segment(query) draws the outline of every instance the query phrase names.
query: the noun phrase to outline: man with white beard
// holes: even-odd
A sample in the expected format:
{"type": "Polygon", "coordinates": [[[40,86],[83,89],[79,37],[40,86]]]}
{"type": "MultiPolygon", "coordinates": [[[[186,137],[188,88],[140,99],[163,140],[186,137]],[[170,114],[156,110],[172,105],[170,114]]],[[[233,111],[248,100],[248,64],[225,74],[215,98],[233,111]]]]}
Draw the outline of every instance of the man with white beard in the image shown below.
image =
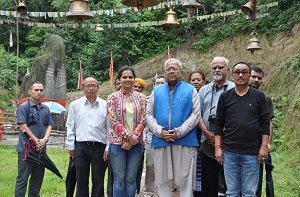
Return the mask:
{"type": "Polygon", "coordinates": [[[202,192],[202,196],[216,197],[225,195],[226,190],[223,167],[215,159],[214,147],[215,143],[214,138],[214,126],[216,115],[218,101],[221,93],[236,86],[233,82],[227,80],[227,75],[229,72],[229,60],[224,57],[216,56],[211,63],[211,68],[213,76],[213,81],[210,83],[202,87],[199,91],[200,101],[201,117],[198,125],[201,130],[203,135],[201,139],[202,145],[200,149],[201,159],[201,170],[202,178],[201,182],[202,192]],[[219,173],[220,175],[220,182],[219,179],[219,173]]]}

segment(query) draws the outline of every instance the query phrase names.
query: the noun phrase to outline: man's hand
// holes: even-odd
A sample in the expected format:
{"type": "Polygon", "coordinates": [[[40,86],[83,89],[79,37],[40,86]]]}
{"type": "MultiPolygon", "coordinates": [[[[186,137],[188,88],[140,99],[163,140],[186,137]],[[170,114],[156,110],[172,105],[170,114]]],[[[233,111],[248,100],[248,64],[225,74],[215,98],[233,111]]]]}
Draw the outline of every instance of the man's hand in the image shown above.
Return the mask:
{"type": "Polygon", "coordinates": [[[37,151],[41,152],[43,147],[45,146],[47,141],[46,138],[42,138],[44,139],[38,139],[38,140],[36,144],[37,151]]]}
{"type": "Polygon", "coordinates": [[[258,161],[261,163],[265,162],[266,159],[267,161],[268,155],[268,146],[263,146],[263,144],[260,148],[258,156],[258,161]]]}
{"type": "Polygon", "coordinates": [[[105,161],[109,160],[109,151],[105,150],[103,154],[103,157],[104,161],[105,161]]]}
{"type": "Polygon", "coordinates": [[[71,159],[73,159],[75,155],[75,150],[69,150],[69,155],[71,159]]]}
{"type": "Polygon", "coordinates": [[[214,132],[212,132],[208,130],[207,129],[204,133],[204,134],[206,138],[209,142],[210,144],[214,146],[215,143],[214,132]]]}
{"type": "Polygon", "coordinates": [[[272,147],[270,143],[268,143],[268,152],[271,152],[272,148],[272,147]]]}
{"type": "Polygon", "coordinates": [[[174,129],[175,130],[171,130],[165,131],[167,130],[162,130],[162,134],[161,135],[162,139],[163,139],[168,142],[173,142],[177,139],[176,130],[174,129]]]}
{"type": "Polygon", "coordinates": [[[218,162],[218,164],[219,162],[221,166],[222,165],[224,160],[223,153],[223,151],[221,147],[215,147],[215,158],[218,162]]]}

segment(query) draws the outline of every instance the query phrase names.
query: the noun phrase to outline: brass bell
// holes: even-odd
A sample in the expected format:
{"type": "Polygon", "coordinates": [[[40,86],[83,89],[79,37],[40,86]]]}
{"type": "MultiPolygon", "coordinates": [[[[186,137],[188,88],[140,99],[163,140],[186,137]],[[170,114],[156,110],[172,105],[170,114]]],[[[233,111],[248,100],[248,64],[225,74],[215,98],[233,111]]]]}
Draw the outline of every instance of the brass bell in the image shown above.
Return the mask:
{"type": "Polygon", "coordinates": [[[159,4],[160,3],[159,0],[122,0],[122,4],[123,4],[130,7],[137,7],[137,8],[139,11],[146,7],[151,7],[159,4]]]}
{"type": "Polygon", "coordinates": [[[24,1],[23,0],[19,0],[18,6],[16,10],[18,11],[16,12],[18,12],[22,15],[23,14],[27,14],[28,10],[28,9],[25,5],[24,1]]]}
{"type": "Polygon", "coordinates": [[[241,11],[245,14],[248,15],[252,15],[254,7],[252,3],[250,2],[247,3],[241,7],[241,11]]]}
{"type": "Polygon", "coordinates": [[[102,26],[100,25],[102,24],[96,24],[95,27],[95,31],[100,32],[98,31],[103,31],[104,30],[102,26]]]}
{"type": "Polygon", "coordinates": [[[87,0],[70,0],[70,11],[67,13],[66,17],[67,19],[76,20],[79,24],[80,25],[83,21],[84,20],[89,20],[93,18],[94,17],[94,13],[90,11],[89,5],[89,1],[87,0]]]}
{"type": "MultiPolygon", "coordinates": [[[[257,5],[255,8],[255,18],[258,19],[256,18],[261,18],[264,16],[260,13],[260,9],[257,5]]],[[[254,11],[252,14],[247,16],[246,19],[249,20],[253,20],[254,18],[254,11]]]]}
{"type": "Polygon", "coordinates": [[[203,5],[203,1],[201,0],[185,0],[182,6],[186,8],[189,8],[196,9],[205,7],[203,5]]]}
{"type": "Polygon", "coordinates": [[[180,26],[179,22],[177,20],[176,12],[173,11],[173,1],[171,1],[170,8],[170,9],[166,14],[164,22],[163,21],[162,26],[180,26]]]}
{"type": "Polygon", "coordinates": [[[257,35],[254,31],[254,35],[253,32],[251,35],[253,34],[253,39],[252,37],[249,41],[249,45],[246,50],[250,50],[252,55],[254,52],[254,51],[261,50],[263,49],[260,47],[260,40],[255,36],[257,35]]]}

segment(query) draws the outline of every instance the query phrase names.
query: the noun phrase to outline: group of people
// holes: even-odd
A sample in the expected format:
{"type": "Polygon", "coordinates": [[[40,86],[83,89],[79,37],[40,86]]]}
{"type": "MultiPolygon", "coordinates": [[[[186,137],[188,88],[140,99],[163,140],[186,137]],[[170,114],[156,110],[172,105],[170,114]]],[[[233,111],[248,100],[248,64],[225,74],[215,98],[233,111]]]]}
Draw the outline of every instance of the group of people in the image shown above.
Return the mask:
{"type": "MultiPolygon", "coordinates": [[[[152,196],[156,193],[161,197],[172,197],[173,188],[178,188],[182,197],[202,196],[207,197],[216,197],[220,196],[235,197],[245,196],[252,197],[261,195],[261,187],[262,163],[266,163],[267,174],[271,172],[272,168],[270,152],[272,136],[272,119],[274,115],[271,99],[268,95],[259,89],[264,73],[260,68],[251,66],[245,62],[239,62],[234,65],[231,71],[233,82],[226,79],[230,71],[228,58],[216,56],[211,63],[212,81],[208,82],[202,70],[193,71],[189,74],[187,82],[183,80],[183,66],[179,59],[171,58],[166,60],[164,66],[165,76],[154,77],[152,94],[148,97],[141,92],[147,87],[144,80],[136,77],[134,69],[127,66],[121,67],[118,72],[115,83],[116,91],[111,94],[104,100],[98,97],[99,83],[96,78],[90,77],[84,79],[83,84],[85,96],[74,101],[69,106],[68,117],[66,122],[67,132],[66,143],[68,147],[70,157],[75,160],[77,186],[76,191],[76,197],[89,197],[89,174],[92,180],[91,196],[104,196],[104,180],[105,172],[108,166],[108,181],[107,195],[117,197],[133,197],[140,192],[142,174],[145,154],[146,160],[145,195],[152,196]]],[[[36,143],[38,149],[44,149],[50,135],[52,123],[49,109],[40,102],[43,92],[43,85],[35,81],[30,88],[31,100],[21,105],[18,110],[18,121],[21,130],[26,130],[29,135],[36,143]],[[35,123],[31,124],[33,115],[35,123]]],[[[45,169],[38,170],[36,165],[22,160],[25,138],[21,132],[17,150],[19,153],[18,174],[15,192],[15,196],[25,196],[27,184],[30,175],[29,196],[39,196],[45,169]]],[[[270,187],[269,196],[274,191],[270,187]]]]}

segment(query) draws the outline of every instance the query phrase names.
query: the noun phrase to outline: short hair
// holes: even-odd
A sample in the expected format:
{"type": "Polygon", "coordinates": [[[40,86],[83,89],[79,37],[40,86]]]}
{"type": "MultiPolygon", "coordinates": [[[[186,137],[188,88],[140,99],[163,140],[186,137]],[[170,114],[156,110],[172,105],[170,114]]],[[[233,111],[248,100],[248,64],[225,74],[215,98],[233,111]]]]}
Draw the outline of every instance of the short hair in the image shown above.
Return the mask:
{"type": "Polygon", "coordinates": [[[174,61],[176,61],[179,65],[181,70],[182,69],[183,69],[182,63],[180,62],[181,61],[175,58],[169,58],[171,59],[167,59],[164,64],[164,69],[166,72],[166,67],[169,62],[174,61]]]}
{"type": "Polygon", "coordinates": [[[136,77],[135,72],[133,68],[128,66],[124,66],[122,67],[118,70],[117,79],[120,79],[122,75],[123,72],[127,70],[130,70],[132,73],[135,79],[136,77]]]}
{"type": "Polygon", "coordinates": [[[86,80],[88,79],[92,79],[96,80],[97,84],[98,87],[99,85],[99,84],[98,80],[94,77],[87,77],[83,80],[82,85],[84,86],[86,80]]]}
{"type": "Polygon", "coordinates": [[[34,81],[30,83],[29,88],[30,89],[32,89],[32,86],[35,84],[40,84],[44,86],[44,84],[42,82],[38,81],[34,81]]]}
{"type": "MultiPolygon", "coordinates": [[[[227,67],[229,67],[229,60],[223,56],[215,56],[214,59],[217,58],[221,58],[225,60],[226,66],[227,67]]],[[[212,62],[211,65],[212,67],[212,62]]]]}
{"type": "Polygon", "coordinates": [[[193,70],[195,71],[191,71],[188,76],[188,80],[190,81],[191,80],[191,76],[196,73],[199,73],[201,75],[203,80],[205,80],[205,75],[203,71],[201,70],[193,70]]]}
{"type": "Polygon", "coordinates": [[[236,65],[237,66],[239,64],[243,64],[248,65],[246,66],[250,69],[248,70],[251,71],[251,67],[248,63],[241,61],[237,63],[233,66],[232,71],[232,73],[236,65]]]}
{"type": "Polygon", "coordinates": [[[165,77],[163,76],[156,76],[158,77],[154,77],[153,82],[154,84],[156,81],[156,79],[161,79],[161,78],[165,79],[165,77]]]}
{"type": "Polygon", "coordinates": [[[264,77],[264,73],[262,69],[258,67],[254,66],[252,66],[250,71],[252,71],[252,70],[259,73],[262,73],[264,77]]]}

